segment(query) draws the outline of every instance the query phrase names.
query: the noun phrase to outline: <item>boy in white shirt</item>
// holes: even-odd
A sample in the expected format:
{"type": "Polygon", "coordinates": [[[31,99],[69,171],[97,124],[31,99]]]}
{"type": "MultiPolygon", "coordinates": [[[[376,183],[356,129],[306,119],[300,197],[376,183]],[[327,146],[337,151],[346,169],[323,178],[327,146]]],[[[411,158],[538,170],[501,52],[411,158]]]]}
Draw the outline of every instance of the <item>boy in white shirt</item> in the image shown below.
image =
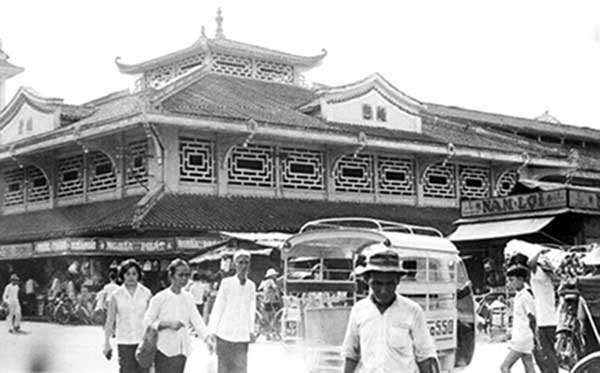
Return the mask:
{"type": "Polygon", "coordinates": [[[16,333],[20,331],[21,311],[21,307],[19,301],[18,295],[19,291],[19,284],[18,286],[19,279],[18,275],[12,274],[10,277],[10,283],[6,285],[5,289],[3,294],[2,301],[8,305],[8,311],[7,322],[9,329],[9,333],[16,333]]]}
{"type": "Polygon", "coordinates": [[[501,373],[509,373],[513,365],[520,359],[524,362],[525,373],[535,373],[535,366],[532,353],[536,345],[535,331],[536,329],[535,304],[532,292],[526,282],[529,272],[526,266],[516,265],[509,268],[507,272],[507,286],[513,290],[517,291],[513,305],[513,319],[512,334],[509,348],[509,352],[501,366],[501,373]]]}

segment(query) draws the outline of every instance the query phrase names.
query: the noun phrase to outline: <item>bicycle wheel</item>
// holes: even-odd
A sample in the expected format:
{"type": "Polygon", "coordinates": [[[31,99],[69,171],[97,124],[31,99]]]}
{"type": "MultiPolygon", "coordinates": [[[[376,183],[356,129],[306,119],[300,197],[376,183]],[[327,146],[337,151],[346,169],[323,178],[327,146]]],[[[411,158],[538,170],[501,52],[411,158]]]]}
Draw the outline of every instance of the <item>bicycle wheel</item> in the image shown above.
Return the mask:
{"type": "Polygon", "coordinates": [[[576,364],[570,372],[571,373],[595,373],[600,372],[600,350],[585,357],[576,364]]]}

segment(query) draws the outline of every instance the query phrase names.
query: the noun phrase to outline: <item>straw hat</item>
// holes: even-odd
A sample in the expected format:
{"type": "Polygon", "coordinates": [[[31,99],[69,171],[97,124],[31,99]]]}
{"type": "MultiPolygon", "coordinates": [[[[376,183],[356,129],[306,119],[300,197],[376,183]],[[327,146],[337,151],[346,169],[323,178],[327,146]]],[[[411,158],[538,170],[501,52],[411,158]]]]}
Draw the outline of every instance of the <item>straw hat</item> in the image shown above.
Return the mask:
{"type": "Polygon", "coordinates": [[[277,277],[279,274],[275,269],[271,268],[269,268],[266,273],[264,277],[265,279],[271,277],[277,277]]]}
{"type": "Polygon", "coordinates": [[[371,254],[368,259],[365,266],[357,267],[355,271],[357,275],[363,275],[370,272],[378,272],[393,273],[406,274],[405,270],[401,268],[399,255],[393,250],[386,249],[386,250],[377,251],[371,254]]]}

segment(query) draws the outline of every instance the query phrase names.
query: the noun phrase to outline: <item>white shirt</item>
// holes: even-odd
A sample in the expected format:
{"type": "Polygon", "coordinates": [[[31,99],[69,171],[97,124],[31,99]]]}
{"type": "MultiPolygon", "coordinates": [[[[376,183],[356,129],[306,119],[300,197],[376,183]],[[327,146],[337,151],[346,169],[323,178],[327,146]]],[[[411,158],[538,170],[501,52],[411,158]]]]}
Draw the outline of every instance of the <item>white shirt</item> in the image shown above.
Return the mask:
{"type": "Polygon", "coordinates": [[[25,283],[25,293],[29,295],[35,293],[35,281],[31,278],[29,278],[25,283]]]}
{"type": "Polygon", "coordinates": [[[526,286],[516,293],[514,300],[513,307],[513,321],[510,346],[513,350],[524,353],[531,353],[534,346],[534,337],[533,332],[530,327],[530,323],[528,315],[530,314],[535,316],[535,302],[529,288],[526,286]]]}
{"type": "Polygon", "coordinates": [[[133,297],[124,285],[117,288],[112,294],[110,302],[115,304],[116,308],[116,340],[118,344],[138,344],[142,341],[144,332],[143,319],[146,310],[150,299],[152,295],[149,289],[140,284],[138,284],[134,292],[133,297]]]}
{"type": "Polygon", "coordinates": [[[19,286],[15,284],[10,283],[6,285],[3,295],[3,301],[9,304],[18,304],[19,302],[18,296],[19,290],[19,286]]]}
{"type": "Polygon", "coordinates": [[[195,304],[200,305],[204,303],[204,296],[208,289],[208,284],[199,281],[195,281],[189,286],[188,290],[192,297],[195,303],[195,304]]]}
{"type": "Polygon", "coordinates": [[[369,296],[355,304],[351,312],[342,348],[342,356],[359,362],[357,372],[380,373],[418,373],[417,363],[431,357],[437,358],[434,342],[427,328],[424,312],[419,305],[407,298],[397,295],[396,299],[382,314],[369,296]]]}
{"type": "Polygon", "coordinates": [[[254,332],[254,327],[256,307],[256,284],[247,278],[245,285],[241,285],[239,278],[235,276],[222,279],[209,320],[209,329],[212,334],[216,334],[221,339],[231,342],[250,342],[250,334],[254,332]]]}
{"type": "MultiPolygon", "coordinates": [[[[203,341],[207,335],[206,326],[196,307],[190,294],[185,291],[175,294],[170,287],[161,291],[151,298],[149,306],[144,317],[144,328],[151,325],[156,325],[161,321],[180,321],[187,326],[191,324],[200,337],[203,341]]],[[[183,327],[177,330],[169,329],[160,330],[158,334],[157,349],[167,356],[173,356],[182,354],[188,357],[191,352],[191,342],[187,327],[183,327]]]]}
{"type": "Polygon", "coordinates": [[[115,291],[121,287],[117,284],[113,282],[110,282],[104,286],[102,290],[103,294],[103,307],[105,310],[110,300],[113,293],[115,291]]]}
{"type": "Polygon", "coordinates": [[[551,278],[544,270],[538,266],[535,272],[532,272],[530,281],[532,290],[534,295],[537,322],[538,326],[553,326],[557,325],[557,314],[555,306],[555,293],[551,278]]]}

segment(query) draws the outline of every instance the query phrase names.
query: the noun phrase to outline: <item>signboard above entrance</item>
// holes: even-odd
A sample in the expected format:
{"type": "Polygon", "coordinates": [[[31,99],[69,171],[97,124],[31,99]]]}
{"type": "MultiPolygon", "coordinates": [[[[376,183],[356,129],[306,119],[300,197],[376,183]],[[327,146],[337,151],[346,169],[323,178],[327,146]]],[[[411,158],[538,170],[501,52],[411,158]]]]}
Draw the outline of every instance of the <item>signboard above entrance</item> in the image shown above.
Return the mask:
{"type": "Polygon", "coordinates": [[[579,213],[600,214],[600,189],[596,190],[588,188],[586,189],[579,189],[576,187],[569,187],[561,189],[503,197],[464,201],[461,202],[461,217],[466,218],[503,215],[509,214],[531,212],[555,209],[566,208],[572,209],[579,213]]]}
{"type": "Polygon", "coordinates": [[[504,197],[482,199],[478,200],[461,201],[461,217],[466,218],[484,216],[500,215],[547,210],[552,209],[568,207],[567,189],[562,189],[558,190],[533,193],[504,197]]]}

